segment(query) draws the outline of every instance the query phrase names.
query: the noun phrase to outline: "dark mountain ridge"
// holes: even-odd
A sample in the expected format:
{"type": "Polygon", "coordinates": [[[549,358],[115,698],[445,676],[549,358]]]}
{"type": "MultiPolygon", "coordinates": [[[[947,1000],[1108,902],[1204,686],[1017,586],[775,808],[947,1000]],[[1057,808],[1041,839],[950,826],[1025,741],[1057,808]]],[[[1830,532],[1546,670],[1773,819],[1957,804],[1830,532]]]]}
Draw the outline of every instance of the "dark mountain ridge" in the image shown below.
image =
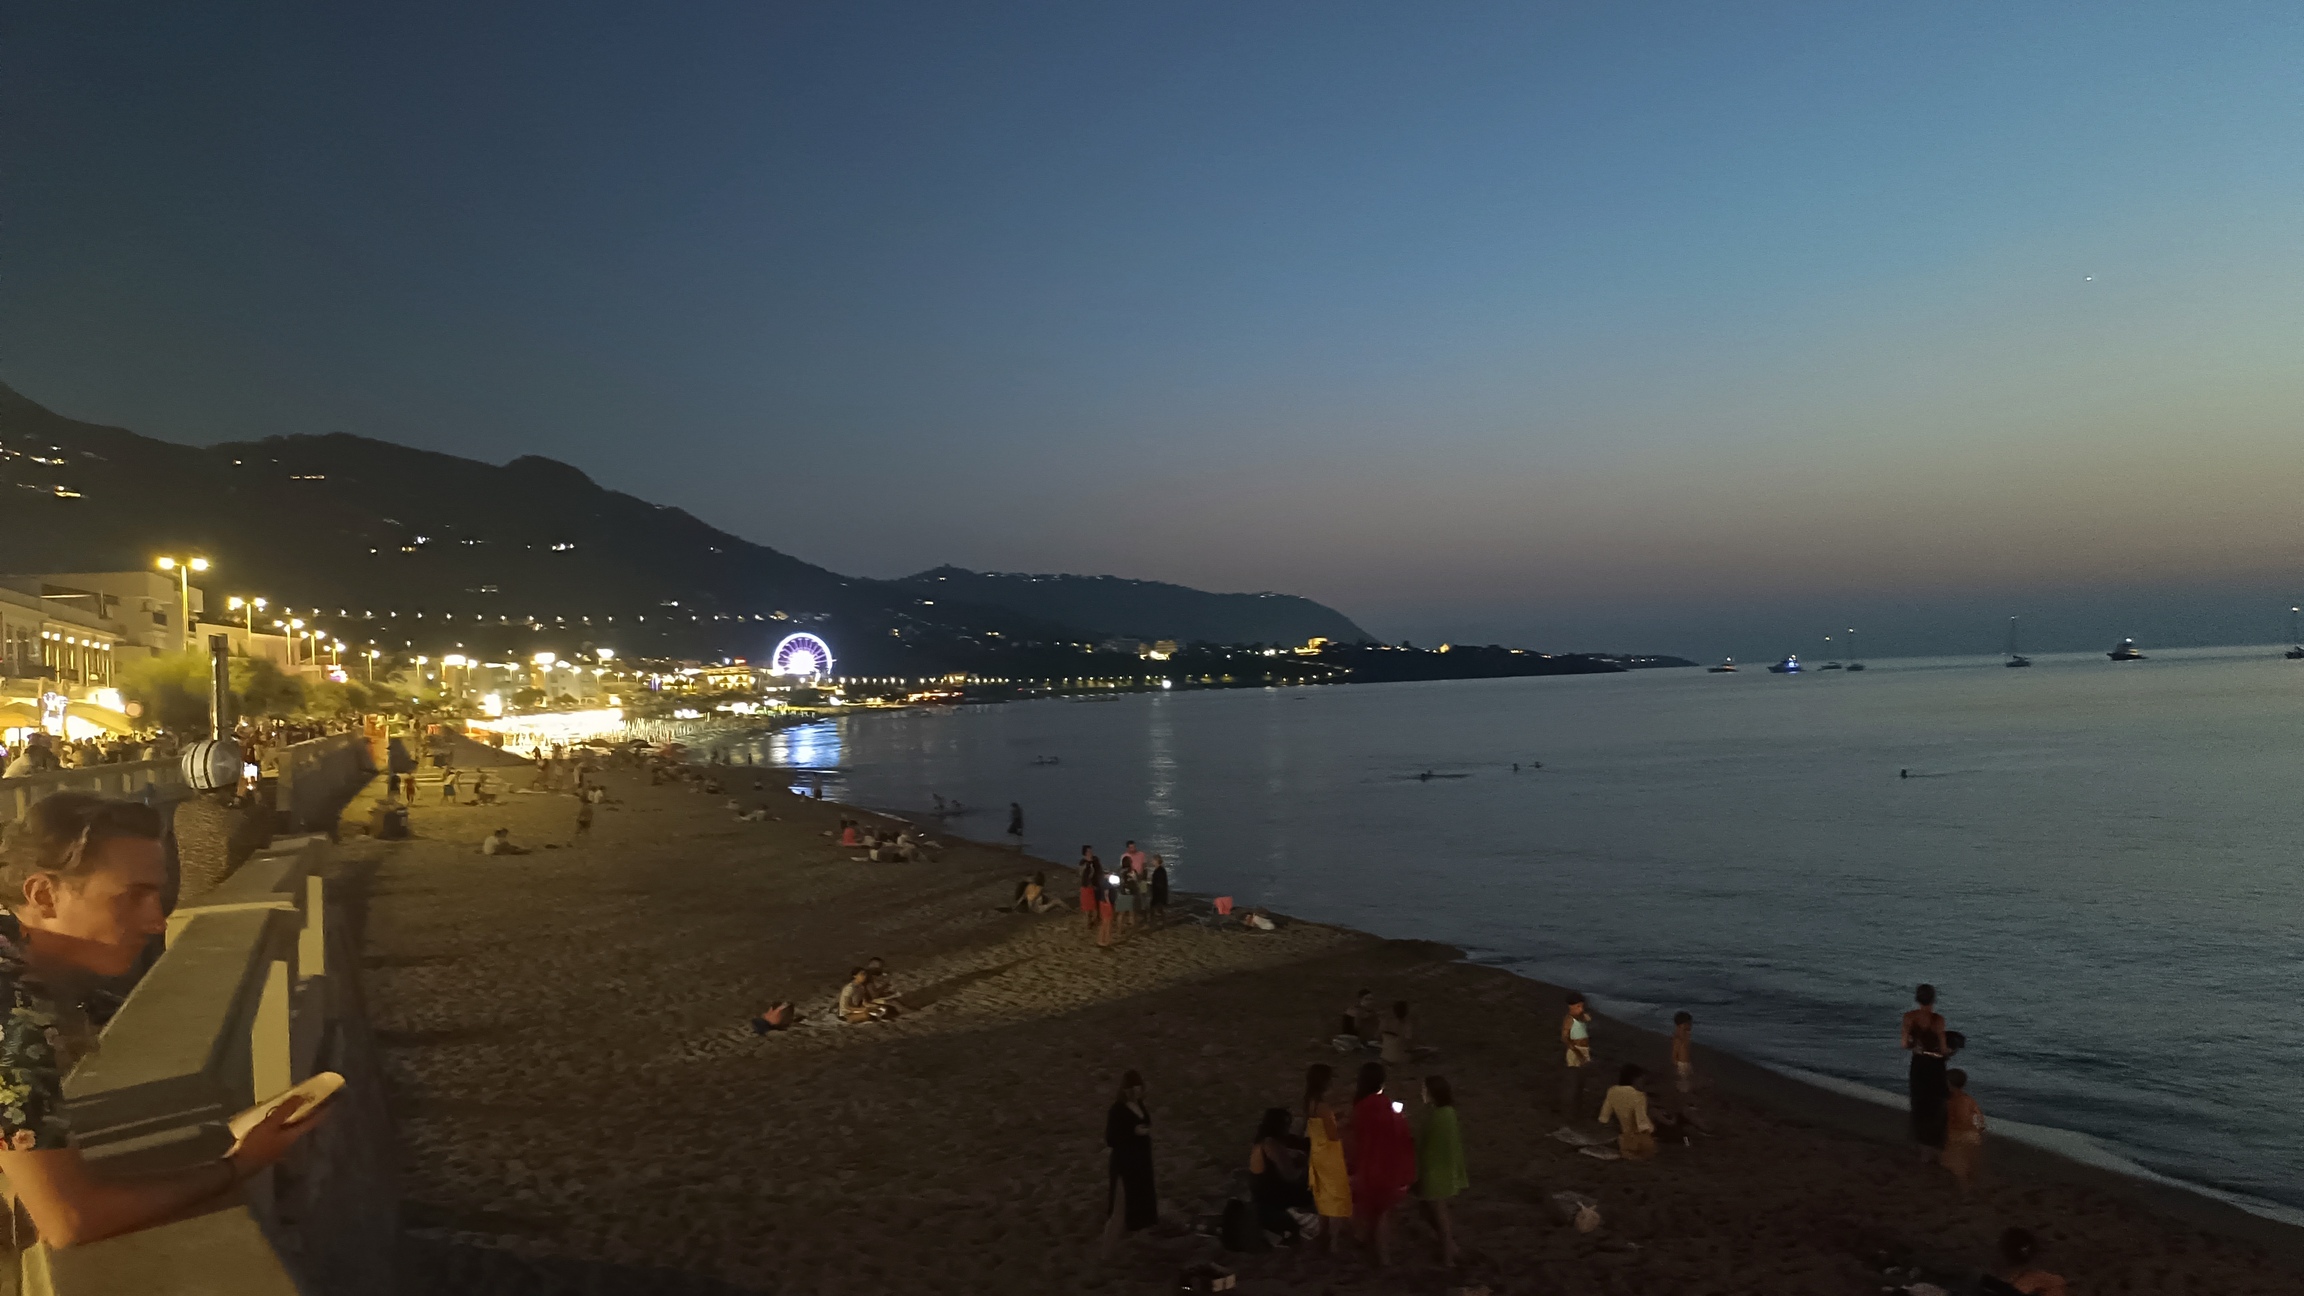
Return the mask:
{"type": "Polygon", "coordinates": [[[1319,636],[1343,643],[1367,642],[1374,638],[1337,610],[1299,596],[1271,593],[1212,593],[1169,583],[1105,576],[976,572],[954,566],[943,566],[892,582],[898,588],[1012,610],[1056,623],[1098,627],[1113,633],[1142,639],[1235,644],[1260,643],[1294,646],[1319,636]]]}
{"type": "MultiPolygon", "coordinates": [[[[352,642],[436,652],[458,644],[480,651],[573,650],[588,642],[639,655],[761,658],[781,635],[803,625],[833,638],[843,672],[927,675],[950,669],[981,669],[987,658],[1033,643],[1070,652],[1115,634],[1185,639],[1214,622],[1189,616],[1192,600],[1246,599],[1136,581],[1161,601],[1138,613],[1119,598],[1099,602],[1120,624],[1083,623],[942,588],[927,598],[913,584],[848,577],[719,530],[681,510],[601,487],[575,466],[527,455],[500,466],[336,432],[192,447],[66,418],[0,385],[0,485],[13,505],[0,535],[0,572],[146,569],[158,553],[204,554],[217,564],[200,583],[218,609],[229,594],[263,595],[352,642]]],[[[1348,626],[1347,619],[1306,600],[1292,600],[1348,626]]]]}

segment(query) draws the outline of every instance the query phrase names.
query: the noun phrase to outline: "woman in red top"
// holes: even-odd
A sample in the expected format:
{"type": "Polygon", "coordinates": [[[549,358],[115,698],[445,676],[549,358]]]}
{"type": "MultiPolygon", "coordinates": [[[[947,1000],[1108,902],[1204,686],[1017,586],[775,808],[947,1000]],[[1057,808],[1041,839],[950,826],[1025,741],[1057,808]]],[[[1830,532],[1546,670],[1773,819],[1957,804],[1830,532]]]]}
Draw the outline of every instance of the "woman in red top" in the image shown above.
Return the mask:
{"type": "Polygon", "coordinates": [[[1351,1187],[1358,1234],[1363,1245],[1371,1248],[1377,1267],[1387,1265],[1392,1212],[1405,1198],[1417,1175],[1414,1138],[1398,1104],[1385,1093],[1386,1073],[1382,1063],[1370,1062],[1360,1068],[1351,1130],[1354,1156],[1351,1187]]]}

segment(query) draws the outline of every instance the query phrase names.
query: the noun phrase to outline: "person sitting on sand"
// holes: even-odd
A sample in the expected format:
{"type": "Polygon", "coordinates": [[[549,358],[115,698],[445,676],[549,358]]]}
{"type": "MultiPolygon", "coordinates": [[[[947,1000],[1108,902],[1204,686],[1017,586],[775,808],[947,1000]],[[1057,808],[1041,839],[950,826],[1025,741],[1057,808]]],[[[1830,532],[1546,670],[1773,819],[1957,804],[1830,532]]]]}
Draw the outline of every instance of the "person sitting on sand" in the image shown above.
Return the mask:
{"type": "Polygon", "coordinates": [[[853,819],[842,819],[838,844],[843,847],[854,848],[863,844],[859,837],[858,824],[853,819]]]}
{"type": "Polygon", "coordinates": [[[1380,1020],[1371,989],[1361,988],[1340,1017],[1339,1038],[1347,1036],[1357,1038],[1363,1045],[1374,1047],[1379,1039],[1380,1020]]]}
{"type": "Polygon", "coordinates": [[[893,986],[893,981],[883,959],[874,956],[865,963],[866,978],[866,990],[873,1002],[883,1005],[888,1011],[888,1015],[895,1016],[906,1010],[893,986]]]}
{"type": "Polygon", "coordinates": [[[875,1002],[867,991],[867,972],[863,966],[853,968],[848,983],[841,988],[836,1007],[837,1014],[843,1022],[854,1023],[883,1020],[891,1015],[886,1006],[875,1002]]]}
{"type": "Polygon", "coordinates": [[[1619,1127],[1618,1150],[1624,1160],[1645,1160],[1655,1156],[1657,1147],[1654,1135],[1654,1125],[1649,1116],[1647,1096],[1637,1085],[1645,1072],[1636,1064],[1627,1064],[1621,1070],[1618,1083],[1607,1091],[1597,1119],[1603,1124],[1614,1122],[1619,1127]]]}
{"type": "Polygon", "coordinates": [[[1290,1133],[1290,1113],[1282,1107],[1265,1110],[1249,1153],[1248,1166],[1251,1182],[1251,1196],[1261,1228],[1292,1245],[1300,1239],[1302,1227],[1298,1213],[1310,1218],[1313,1197],[1304,1180],[1304,1153],[1290,1133]]]}
{"type": "Polygon", "coordinates": [[[1985,1120],[1978,1104],[1966,1091],[1967,1072],[1954,1068],[1945,1073],[1948,1087],[1946,1143],[1940,1159],[1943,1166],[1952,1173],[1964,1194],[1972,1187],[1974,1178],[1981,1165],[1985,1120]]]}
{"type": "Polygon", "coordinates": [[[481,853],[491,856],[502,855],[524,855],[530,853],[527,848],[516,845],[511,841],[508,828],[500,827],[481,842],[481,853]]]}
{"type": "Polygon", "coordinates": [[[1256,906],[1241,916],[1243,925],[1253,930],[1267,932],[1277,930],[1277,925],[1266,909],[1256,906]]]}
{"type": "Polygon", "coordinates": [[[1414,1030],[1408,1001],[1400,1000],[1393,1003],[1391,1011],[1384,1016],[1380,1025],[1381,1057],[1386,1064],[1395,1066],[1428,1059],[1438,1051],[1433,1048],[1413,1044],[1414,1030]]]}
{"type": "Polygon", "coordinates": [[[749,1022],[755,1036],[790,1029],[798,1020],[798,1015],[790,1001],[777,1001],[749,1022]]]}
{"type": "Polygon", "coordinates": [[[1045,871],[1035,873],[1030,879],[1019,884],[1015,907],[1020,912],[1031,914],[1044,914],[1057,908],[1057,903],[1047,893],[1045,871]]]}
{"type": "Polygon", "coordinates": [[[2040,1245],[2031,1231],[2021,1228],[2010,1228],[2003,1233],[1999,1245],[2003,1263],[1996,1272],[1983,1278],[1977,1290],[1984,1296],[2067,1296],[2068,1286],[2062,1276],[2035,1266],[2033,1262],[2040,1245]]]}

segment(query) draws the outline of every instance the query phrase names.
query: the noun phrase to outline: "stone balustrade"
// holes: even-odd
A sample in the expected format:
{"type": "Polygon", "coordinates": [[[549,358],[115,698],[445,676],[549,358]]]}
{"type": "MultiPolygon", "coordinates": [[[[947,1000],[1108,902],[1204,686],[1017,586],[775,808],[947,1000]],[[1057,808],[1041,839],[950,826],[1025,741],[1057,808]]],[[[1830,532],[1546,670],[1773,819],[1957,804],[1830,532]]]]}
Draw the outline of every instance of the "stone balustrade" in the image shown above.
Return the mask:
{"type": "Polygon", "coordinates": [[[192,795],[176,758],[55,770],[31,776],[0,779],[0,827],[28,814],[30,806],[53,792],[71,790],[154,803],[173,802],[192,795]]]}

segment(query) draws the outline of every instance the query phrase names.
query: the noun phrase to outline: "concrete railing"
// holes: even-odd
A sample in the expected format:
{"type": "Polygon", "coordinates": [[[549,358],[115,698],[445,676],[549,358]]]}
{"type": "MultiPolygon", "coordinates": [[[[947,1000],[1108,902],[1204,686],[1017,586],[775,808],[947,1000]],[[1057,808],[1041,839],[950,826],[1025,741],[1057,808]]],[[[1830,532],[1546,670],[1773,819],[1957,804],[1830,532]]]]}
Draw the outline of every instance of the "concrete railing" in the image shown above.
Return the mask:
{"type": "Polygon", "coordinates": [[[285,839],[247,861],[229,880],[170,915],[166,948],[103,1031],[98,1048],[66,1077],[65,1091],[77,1140],[100,1173],[131,1173],[187,1166],[221,1156],[231,1145],[230,1116],[321,1069],[338,1070],[352,1082],[326,1124],[282,1163],[186,1218],[96,1243],[57,1251],[35,1243],[22,1257],[22,1290],[30,1296],[95,1296],[106,1293],[240,1293],[249,1296],[389,1291],[396,1206],[390,1185],[390,1135],[373,1054],[340,937],[332,941],[325,882],[317,870],[328,848],[317,836],[285,839]]]}
{"type": "Polygon", "coordinates": [[[180,761],[174,758],[56,770],[30,776],[0,779],[0,826],[22,818],[33,804],[53,792],[71,790],[154,803],[180,800],[193,794],[182,776],[180,761]]]}
{"type": "Polygon", "coordinates": [[[277,754],[278,782],[273,805],[286,816],[290,831],[322,830],[335,822],[338,811],[354,792],[378,772],[375,752],[366,734],[351,732],[325,736],[281,748],[277,754]]]}

